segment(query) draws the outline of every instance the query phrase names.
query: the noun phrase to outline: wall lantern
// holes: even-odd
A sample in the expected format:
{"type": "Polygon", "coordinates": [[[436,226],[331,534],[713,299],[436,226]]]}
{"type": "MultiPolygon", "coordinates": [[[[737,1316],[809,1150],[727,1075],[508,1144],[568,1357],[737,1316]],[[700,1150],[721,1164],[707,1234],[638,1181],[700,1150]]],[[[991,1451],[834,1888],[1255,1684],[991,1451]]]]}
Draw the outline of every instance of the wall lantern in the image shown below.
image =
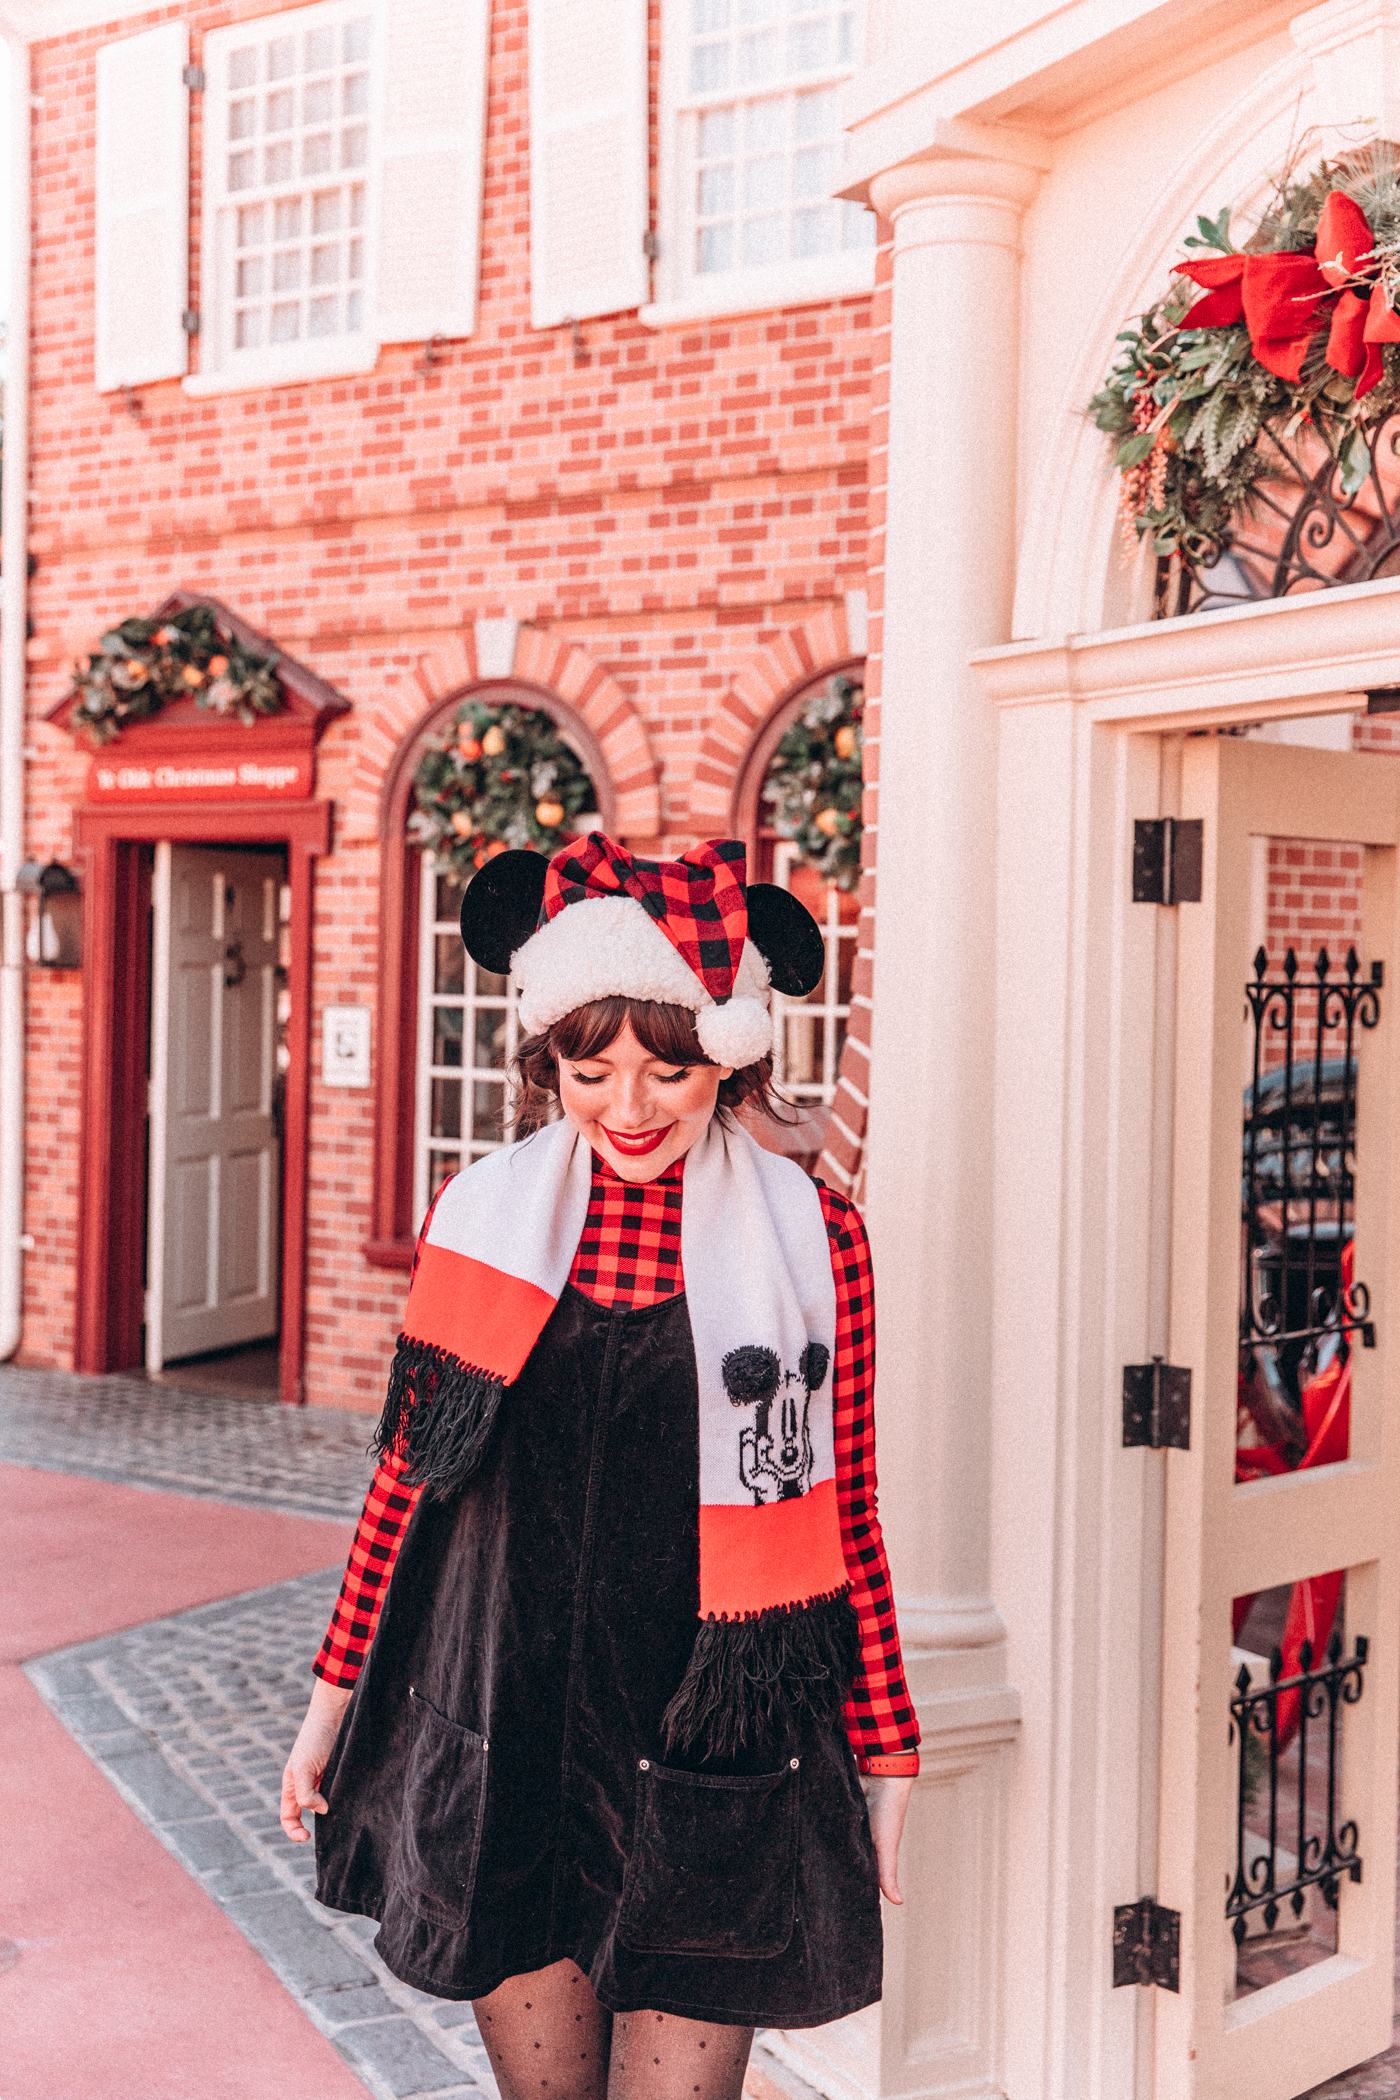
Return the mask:
{"type": "Polygon", "coordinates": [[[51,969],[77,969],[82,964],[82,906],[80,881],[73,871],[55,860],[45,866],[29,861],[19,869],[15,884],[20,891],[38,898],[38,910],[25,938],[28,961],[51,969]]]}

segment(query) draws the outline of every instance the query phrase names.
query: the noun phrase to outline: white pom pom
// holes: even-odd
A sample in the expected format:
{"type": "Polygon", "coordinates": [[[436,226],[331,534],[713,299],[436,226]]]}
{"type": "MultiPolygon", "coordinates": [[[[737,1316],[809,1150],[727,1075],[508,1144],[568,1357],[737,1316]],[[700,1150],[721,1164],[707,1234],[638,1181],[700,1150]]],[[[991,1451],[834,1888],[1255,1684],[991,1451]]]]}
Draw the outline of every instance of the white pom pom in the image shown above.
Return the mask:
{"type": "Polygon", "coordinates": [[[697,1035],[707,1056],[720,1065],[742,1068],[763,1058],[772,1048],[772,1020],[764,1005],[756,998],[734,997],[724,1004],[706,1006],[696,1016],[697,1035]]]}

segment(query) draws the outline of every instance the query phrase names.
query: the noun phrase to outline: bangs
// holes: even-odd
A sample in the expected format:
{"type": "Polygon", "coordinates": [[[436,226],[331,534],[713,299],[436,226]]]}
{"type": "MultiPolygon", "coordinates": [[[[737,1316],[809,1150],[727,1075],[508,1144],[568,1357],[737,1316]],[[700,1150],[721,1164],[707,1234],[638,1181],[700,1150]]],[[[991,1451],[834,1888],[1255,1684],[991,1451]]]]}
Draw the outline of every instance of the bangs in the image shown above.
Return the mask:
{"type": "Polygon", "coordinates": [[[563,1017],[547,1031],[552,1052],[575,1061],[598,1057],[614,1042],[626,1024],[649,1055],[668,1064],[689,1066],[713,1064],[700,1046],[693,1012],[679,1006],[613,995],[584,1004],[563,1017]]]}

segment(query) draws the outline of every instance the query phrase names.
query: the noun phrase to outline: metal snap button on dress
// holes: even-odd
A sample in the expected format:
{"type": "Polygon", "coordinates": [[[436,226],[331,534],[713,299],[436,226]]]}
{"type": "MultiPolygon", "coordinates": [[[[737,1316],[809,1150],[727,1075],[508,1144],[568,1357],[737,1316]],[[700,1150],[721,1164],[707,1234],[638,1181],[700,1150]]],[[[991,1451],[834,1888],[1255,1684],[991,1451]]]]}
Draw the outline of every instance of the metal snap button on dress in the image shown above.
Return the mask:
{"type": "Polygon", "coordinates": [[[639,1769],[644,1772],[650,1770],[650,1761],[645,1759],[639,1760],[639,1769]]]}
{"type": "Polygon", "coordinates": [[[793,1757],[790,1761],[790,1768],[796,1771],[799,1767],[799,1758],[793,1757]]]}

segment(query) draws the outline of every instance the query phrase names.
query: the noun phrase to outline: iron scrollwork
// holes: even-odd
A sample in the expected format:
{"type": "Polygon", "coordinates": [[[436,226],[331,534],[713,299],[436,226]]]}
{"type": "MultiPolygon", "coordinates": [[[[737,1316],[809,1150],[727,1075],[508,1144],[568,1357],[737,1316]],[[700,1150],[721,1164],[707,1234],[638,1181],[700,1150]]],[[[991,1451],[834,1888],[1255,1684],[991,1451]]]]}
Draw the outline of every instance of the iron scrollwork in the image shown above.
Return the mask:
{"type": "Polygon", "coordinates": [[[1336,1910],[1341,1879],[1361,1882],[1362,1868],[1357,1824],[1351,1819],[1338,1823],[1339,1727],[1342,1709],[1361,1700],[1368,1649],[1366,1637],[1357,1637],[1353,1654],[1344,1661],[1340,1634],[1331,1634],[1324,1663],[1314,1670],[1311,1642],[1301,1644],[1298,1674],[1280,1678],[1281,1653],[1273,1650],[1268,1685],[1255,1689],[1247,1666],[1241,1666],[1230,1703],[1230,1741],[1239,1754],[1234,1873],[1225,1909],[1237,1946],[1244,1944],[1250,1912],[1262,1911],[1265,1931],[1273,1932],[1286,1901],[1295,1921],[1301,1919],[1307,1889],[1316,1886],[1329,1908],[1336,1910]],[[1294,1871],[1280,1875],[1279,1756],[1294,1726],[1292,1707],[1296,1703],[1298,1762],[1294,1871]],[[1246,1814],[1251,1788],[1249,1748],[1252,1741],[1264,1746],[1267,1773],[1267,1847],[1251,1860],[1247,1857],[1246,1814]],[[1323,1801],[1309,1812],[1309,1726],[1320,1721],[1326,1728],[1326,1770],[1323,1801]]]}
{"type": "Polygon", "coordinates": [[[1380,1018],[1380,966],[1363,982],[1355,947],[1346,954],[1343,975],[1334,977],[1327,948],[1320,949],[1311,971],[1303,974],[1290,947],[1278,976],[1270,976],[1267,953],[1261,945],[1245,992],[1252,1029],[1252,1067],[1245,1103],[1240,1334],[1242,1373],[1247,1382],[1257,1369],[1277,1395],[1284,1415],[1299,1416],[1301,1382],[1316,1369],[1320,1354],[1359,1334],[1364,1348],[1375,1344],[1369,1289],[1359,1277],[1347,1282],[1345,1257],[1354,1222],[1357,1031],[1373,1029],[1380,1018]],[[1281,1062],[1266,1066],[1266,1044],[1280,1037],[1281,1062]],[[1311,1054],[1297,1055],[1299,1037],[1310,1020],[1311,1054]]]}
{"type": "Polygon", "coordinates": [[[1196,569],[1165,558],[1158,561],[1155,617],[1162,618],[1227,604],[1284,597],[1298,590],[1321,589],[1374,580],[1400,571],[1400,499],[1395,472],[1400,460],[1400,407],[1371,420],[1347,425],[1335,442],[1327,442],[1313,425],[1293,439],[1265,424],[1259,438],[1270,447],[1268,472],[1253,487],[1250,515],[1236,520],[1224,550],[1210,569],[1196,569]],[[1356,482],[1340,456],[1359,433],[1369,454],[1369,468],[1356,482]]]}

